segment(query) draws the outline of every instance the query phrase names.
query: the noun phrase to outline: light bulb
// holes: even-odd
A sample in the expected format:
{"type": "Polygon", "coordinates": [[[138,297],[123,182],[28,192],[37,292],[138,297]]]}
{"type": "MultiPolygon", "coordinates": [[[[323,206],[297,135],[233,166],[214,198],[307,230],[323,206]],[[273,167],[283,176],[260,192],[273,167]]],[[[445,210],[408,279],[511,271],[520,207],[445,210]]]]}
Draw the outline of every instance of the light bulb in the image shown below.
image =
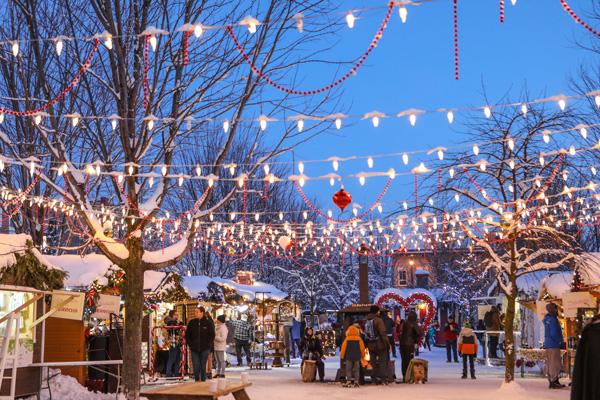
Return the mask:
{"type": "Polygon", "coordinates": [[[571,145],[569,149],[569,151],[570,155],[574,156],[576,153],[576,151],[573,145],[571,145]]]}
{"type": "Polygon", "coordinates": [[[298,167],[298,171],[299,169],[300,174],[303,174],[304,170],[304,166],[302,162],[299,162],[298,167]]]}
{"type": "Polygon", "coordinates": [[[152,177],[150,177],[149,182],[149,187],[152,188],[154,182],[154,178],[152,177]]]}
{"type": "Polygon", "coordinates": [[[333,160],[333,165],[334,171],[337,171],[339,166],[339,164],[337,160],[333,160]]]}
{"type": "Polygon", "coordinates": [[[196,167],[196,170],[197,176],[200,176],[202,172],[201,168],[198,164],[196,167]]]}
{"type": "Polygon", "coordinates": [[[527,106],[524,102],[521,106],[521,110],[524,116],[526,116],[526,115],[528,111],[527,106]]]}
{"type": "Polygon", "coordinates": [[[210,188],[211,187],[212,188],[214,184],[214,180],[212,178],[208,180],[208,184],[210,188]]]}
{"type": "Polygon", "coordinates": [[[181,175],[178,180],[179,187],[180,186],[182,186],[184,181],[184,179],[181,175]]]}
{"type": "Polygon", "coordinates": [[[584,126],[583,128],[581,128],[580,132],[582,137],[584,138],[582,139],[586,139],[587,137],[587,130],[584,126]]]}
{"type": "Polygon", "coordinates": [[[372,157],[369,157],[367,161],[368,163],[369,168],[372,168],[373,166],[373,161],[372,157]]]}
{"type": "Polygon", "coordinates": [[[76,116],[72,118],[72,126],[74,127],[78,124],[79,120],[79,117],[76,116]]]}
{"type": "Polygon", "coordinates": [[[486,169],[486,163],[483,163],[483,161],[480,165],[480,169],[483,171],[487,170],[486,169]]]}
{"type": "Polygon", "coordinates": [[[263,132],[266,129],[267,123],[266,119],[263,117],[261,117],[260,120],[260,126],[263,132]]]}
{"type": "Polygon", "coordinates": [[[304,125],[304,121],[302,120],[298,120],[297,126],[298,128],[298,132],[302,132],[304,125]]]}
{"type": "Polygon", "coordinates": [[[168,167],[164,166],[161,169],[162,174],[164,177],[167,173],[167,168],[168,167]]]}
{"type": "Polygon", "coordinates": [[[374,127],[378,127],[380,121],[378,116],[374,116],[372,119],[372,122],[374,127]]]}
{"type": "Polygon", "coordinates": [[[231,166],[230,167],[230,173],[232,176],[235,175],[235,166],[233,165],[231,166]]]}
{"type": "Polygon", "coordinates": [[[19,53],[19,44],[15,42],[12,46],[12,50],[14,57],[17,57],[19,53]]]}
{"type": "Polygon", "coordinates": [[[516,5],[517,0],[511,0],[511,2],[513,6],[516,5]]]}
{"type": "Polygon", "coordinates": [[[515,165],[515,164],[514,160],[510,160],[509,165],[511,169],[514,169],[515,165]]]}
{"type": "Polygon", "coordinates": [[[305,182],[304,178],[301,177],[299,180],[299,183],[301,187],[303,187],[305,182]]]}
{"type": "Polygon", "coordinates": [[[62,39],[58,39],[57,43],[56,44],[56,51],[58,56],[60,56],[63,48],[63,43],[62,39]]]}
{"type": "Polygon", "coordinates": [[[407,202],[405,202],[407,201],[403,202],[403,206],[406,211],[408,208],[407,202]]]}
{"type": "Polygon", "coordinates": [[[595,167],[592,166],[591,169],[592,174],[595,175],[596,175],[597,171],[595,167]]]}
{"type": "Polygon", "coordinates": [[[334,186],[335,181],[334,178],[330,178],[330,185],[333,186],[334,186]]]}
{"type": "Polygon", "coordinates": [[[201,25],[199,24],[197,24],[194,29],[194,34],[196,38],[198,38],[202,35],[203,31],[203,29],[201,25]]]}
{"type": "Polygon", "coordinates": [[[475,144],[473,147],[473,151],[474,155],[478,155],[479,153],[479,149],[477,145],[475,144]]]}
{"type": "Polygon", "coordinates": [[[111,122],[112,127],[113,131],[116,129],[117,125],[117,120],[115,119],[114,118],[111,122]]]}
{"type": "Polygon", "coordinates": [[[407,153],[404,153],[402,157],[404,164],[407,165],[408,163],[409,158],[408,157],[407,153]]]}
{"type": "Polygon", "coordinates": [[[399,15],[401,19],[402,23],[405,23],[407,18],[407,9],[402,5],[400,5],[399,10],[399,15]]]}
{"type": "Polygon", "coordinates": [[[508,146],[511,151],[514,150],[514,143],[513,139],[509,139],[508,142],[508,146]]]}
{"type": "Polygon", "coordinates": [[[443,160],[444,156],[444,154],[442,150],[441,149],[437,151],[439,152],[437,153],[440,160],[443,160]]]}
{"type": "Polygon", "coordinates": [[[348,25],[349,28],[353,28],[354,26],[355,18],[353,14],[352,13],[348,13],[346,16],[346,21],[348,25]]]}
{"type": "Polygon", "coordinates": [[[362,175],[359,179],[360,184],[363,185],[364,185],[365,181],[365,177],[363,176],[362,175]]]}
{"type": "Polygon", "coordinates": [[[226,119],[223,124],[223,129],[225,133],[227,133],[229,129],[230,125],[228,120],[226,119]]]}
{"type": "Polygon", "coordinates": [[[455,201],[458,202],[459,202],[460,198],[458,194],[455,194],[455,201]]]}
{"type": "Polygon", "coordinates": [[[412,126],[414,126],[416,122],[416,116],[415,114],[411,114],[409,117],[410,122],[412,126]]]}
{"type": "Polygon", "coordinates": [[[134,171],[134,170],[133,166],[130,165],[128,169],[129,175],[132,175],[134,171]]]}
{"type": "Polygon", "coordinates": [[[600,95],[596,95],[598,96],[595,96],[594,101],[595,99],[595,105],[596,103],[597,107],[600,107],[600,95]]]}
{"type": "Polygon", "coordinates": [[[35,124],[38,125],[41,123],[42,117],[40,115],[36,115],[35,120],[35,124]]]}
{"type": "Polygon", "coordinates": [[[548,133],[546,132],[544,132],[543,135],[543,139],[545,143],[549,143],[550,138],[548,133]]]}
{"type": "Polygon", "coordinates": [[[0,123],[1,125],[4,120],[4,114],[2,113],[0,113],[0,123]]]}
{"type": "Polygon", "coordinates": [[[265,164],[264,167],[265,176],[267,176],[269,173],[270,169],[268,164],[265,164]]]}
{"type": "Polygon", "coordinates": [[[248,25],[248,31],[251,33],[256,33],[256,24],[254,22],[250,22],[248,25]]]}
{"type": "Polygon", "coordinates": [[[110,50],[112,50],[113,46],[112,40],[112,36],[111,35],[107,35],[106,40],[105,38],[105,43],[106,47],[110,50]]]}
{"type": "Polygon", "coordinates": [[[340,118],[337,118],[335,121],[336,128],[339,129],[341,128],[342,122],[340,118]]]}
{"type": "Polygon", "coordinates": [[[454,177],[455,171],[453,167],[451,167],[449,171],[450,177],[452,178],[454,177]]]}
{"type": "Polygon", "coordinates": [[[565,107],[566,107],[566,103],[565,103],[564,99],[560,99],[558,102],[558,104],[561,110],[564,111],[565,107]]]}
{"type": "Polygon", "coordinates": [[[487,107],[487,105],[484,109],[484,113],[487,118],[489,118],[491,115],[491,111],[490,107],[487,107]]]}
{"type": "Polygon", "coordinates": [[[394,169],[390,169],[388,173],[391,179],[394,179],[395,177],[395,171],[394,169]]]}
{"type": "Polygon", "coordinates": [[[450,111],[447,113],[447,117],[450,124],[454,121],[453,120],[454,116],[452,111],[450,111]]]}
{"type": "Polygon", "coordinates": [[[303,32],[303,18],[296,18],[295,20],[296,22],[298,31],[301,33],[303,32]]]}
{"type": "Polygon", "coordinates": [[[157,41],[156,36],[152,35],[151,34],[149,41],[153,51],[156,51],[157,41]]]}
{"type": "Polygon", "coordinates": [[[154,126],[154,122],[153,120],[149,120],[148,123],[148,130],[152,130],[154,126]]]}
{"type": "Polygon", "coordinates": [[[238,182],[240,188],[242,188],[244,184],[244,180],[243,179],[239,179],[238,182]]]}
{"type": "Polygon", "coordinates": [[[275,178],[273,174],[271,174],[269,178],[269,183],[273,184],[275,180],[275,178]]]}

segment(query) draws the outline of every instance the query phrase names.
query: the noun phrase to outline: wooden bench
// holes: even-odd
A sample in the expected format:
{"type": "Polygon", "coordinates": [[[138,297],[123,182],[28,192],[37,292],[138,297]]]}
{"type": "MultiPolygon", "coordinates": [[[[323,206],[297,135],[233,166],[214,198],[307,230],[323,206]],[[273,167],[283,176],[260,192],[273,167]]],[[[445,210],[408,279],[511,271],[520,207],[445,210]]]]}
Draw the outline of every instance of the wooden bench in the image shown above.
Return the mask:
{"type": "Polygon", "coordinates": [[[250,400],[244,388],[251,386],[251,383],[227,382],[225,390],[218,390],[215,392],[209,392],[209,382],[192,382],[182,384],[163,387],[140,393],[140,397],[144,397],[150,400],[213,400],[231,393],[236,400],[250,400]]]}

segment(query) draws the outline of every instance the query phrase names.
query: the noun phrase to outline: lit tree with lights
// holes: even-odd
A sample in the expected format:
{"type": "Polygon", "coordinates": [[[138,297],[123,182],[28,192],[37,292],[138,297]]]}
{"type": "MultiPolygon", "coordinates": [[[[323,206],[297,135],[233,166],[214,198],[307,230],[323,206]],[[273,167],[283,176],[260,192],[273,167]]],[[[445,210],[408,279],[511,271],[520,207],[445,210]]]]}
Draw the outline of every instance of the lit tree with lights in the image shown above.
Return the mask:
{"type": "Polygon", "coordinates": [[[542,106],[523,105],[519,107],[494,108],[489,118],[474,116],[469,120],[467,137],[470,142],[482,143],[466,153],[449,154],[444,163],[453,176],[441,191],[458,202],[454,209],[446,214],[446,223],[462,231],[464,238],[463,246],[468,243],[478,250],[483,250],[485,255],[481,263],[485,273],[492,273],[499,287],[507,297],[508,305],[505,314],[505,325],[506,383],[514,380],[515,355],[513,334],[517,293],[517,278],[536,271],[565,268],[577,258],[578,249],[573,231],[579,220],[573,197],[587,198],[589,190],[575,191],[567,185],[579,172],[575,147],[570,152],[561,148],[577,144],[576,136],[565,130],[572,128],[572,115],[567,111],[552,112],[542,106]]]}

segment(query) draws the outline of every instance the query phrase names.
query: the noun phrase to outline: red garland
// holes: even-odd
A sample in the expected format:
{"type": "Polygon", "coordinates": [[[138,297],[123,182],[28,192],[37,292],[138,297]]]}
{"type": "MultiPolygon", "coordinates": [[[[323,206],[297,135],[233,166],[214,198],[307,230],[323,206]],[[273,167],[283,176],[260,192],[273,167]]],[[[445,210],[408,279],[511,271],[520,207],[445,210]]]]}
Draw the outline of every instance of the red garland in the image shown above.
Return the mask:
{"type": "Polygon", "coordinates": [[[143,91],[144,93],[143,108],[147,110],[148,102],[148,81],[149,59],[149,40],[151,36],[149,35],[145,37],[144,44],[144,60],[143,83],[143,91]]]}
{"type": "Polygon", "coordinates": [[[5,113],[11,115],[24,116],[28,116],[33,115],[46,110],[50,108],[64,97],[77,83],[81,77],[87,70],[90,64],[92,59],[96,52],[99,46],[100,41],[96,37],[95,42],[95,47],[94,47],[86,61],[81,68],[77,76],[71,81],[70,85],[63,90],[56,98],[50,101],[45,105],[38,108],[34,110],[24,111],[23,112],[13,111],[0,107],[0,112],[5,113]]]}
{"type": "Polygon", "coordinates": [[[361,57],[354,67],[341,78],[335,82],[322,88],[314,90],[304,91],[289,89],[282,86],[273,81],[264,75],[262,71],[258,68],[243,49],[232,29],[230,25],[225,28],[234,41],[237,49],[251,67],[252,71],[258,75],[262,79],[270,85],[281,91],[289,94],[304,95],[314,95],[332,89],[336,86],[344,82],[347,78],[356,73],[357,70],[363,63],[377,45],[378,41],[381,39],[383,31],[386,27],[394,7],[394,2],[392,1],[379,29],[365,53],[361,57]]]}
{"type": "Polygon", "coordinates": [[[504,0],[500,0],[500,23],[504,23],[504,0]]]}
{"type": "Polygon", "coordinates": [[[453,0],[453,13],[454,35],[454,69],[455,79],[459,81],[459,52],[458,29],[458,11],[457,6],[458,0],[453,0]]]}
{"type": "Polygon", "coordinates": [[[560,0],[561,5],[563,6],[564,10],[568,12],[574,20],[596,36],[600,37],[600,33],[591,27],[577,16],[577,15],[570,7],[565,0],[560,0]]]}

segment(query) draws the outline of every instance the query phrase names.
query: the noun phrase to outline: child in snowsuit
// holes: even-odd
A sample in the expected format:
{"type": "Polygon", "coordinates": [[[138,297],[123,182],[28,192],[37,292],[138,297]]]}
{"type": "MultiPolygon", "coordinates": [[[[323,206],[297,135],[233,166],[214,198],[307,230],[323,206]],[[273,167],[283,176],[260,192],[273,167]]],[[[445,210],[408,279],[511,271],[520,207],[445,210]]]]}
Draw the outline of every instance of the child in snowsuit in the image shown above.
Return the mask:
{"type": "Polygon", "coordinates": [[[462,379],[467,379],[467,359],[470,364],[470,373],[472,379],[476,379],[475,374],[474,361],[474,357],[476,356],[478,347],[477,343],[477,339],[475,333],[473,332],[471,323],[467,321],[464,323],[464,327],[460,333],[458,344],[458,351],[462,354],[463,362],[463,370],[462,379]]]}
{"type": "Polygon", "coordinates": [[[346,361],[346,387],[358,387],[359,385],[361,360],[365,357],[365,349],[363,341],[359,335],[359,330],[354,326],[350,326],[346,334],[346,337],[342,345],[341,350],[340,357],[346,361]]]}

